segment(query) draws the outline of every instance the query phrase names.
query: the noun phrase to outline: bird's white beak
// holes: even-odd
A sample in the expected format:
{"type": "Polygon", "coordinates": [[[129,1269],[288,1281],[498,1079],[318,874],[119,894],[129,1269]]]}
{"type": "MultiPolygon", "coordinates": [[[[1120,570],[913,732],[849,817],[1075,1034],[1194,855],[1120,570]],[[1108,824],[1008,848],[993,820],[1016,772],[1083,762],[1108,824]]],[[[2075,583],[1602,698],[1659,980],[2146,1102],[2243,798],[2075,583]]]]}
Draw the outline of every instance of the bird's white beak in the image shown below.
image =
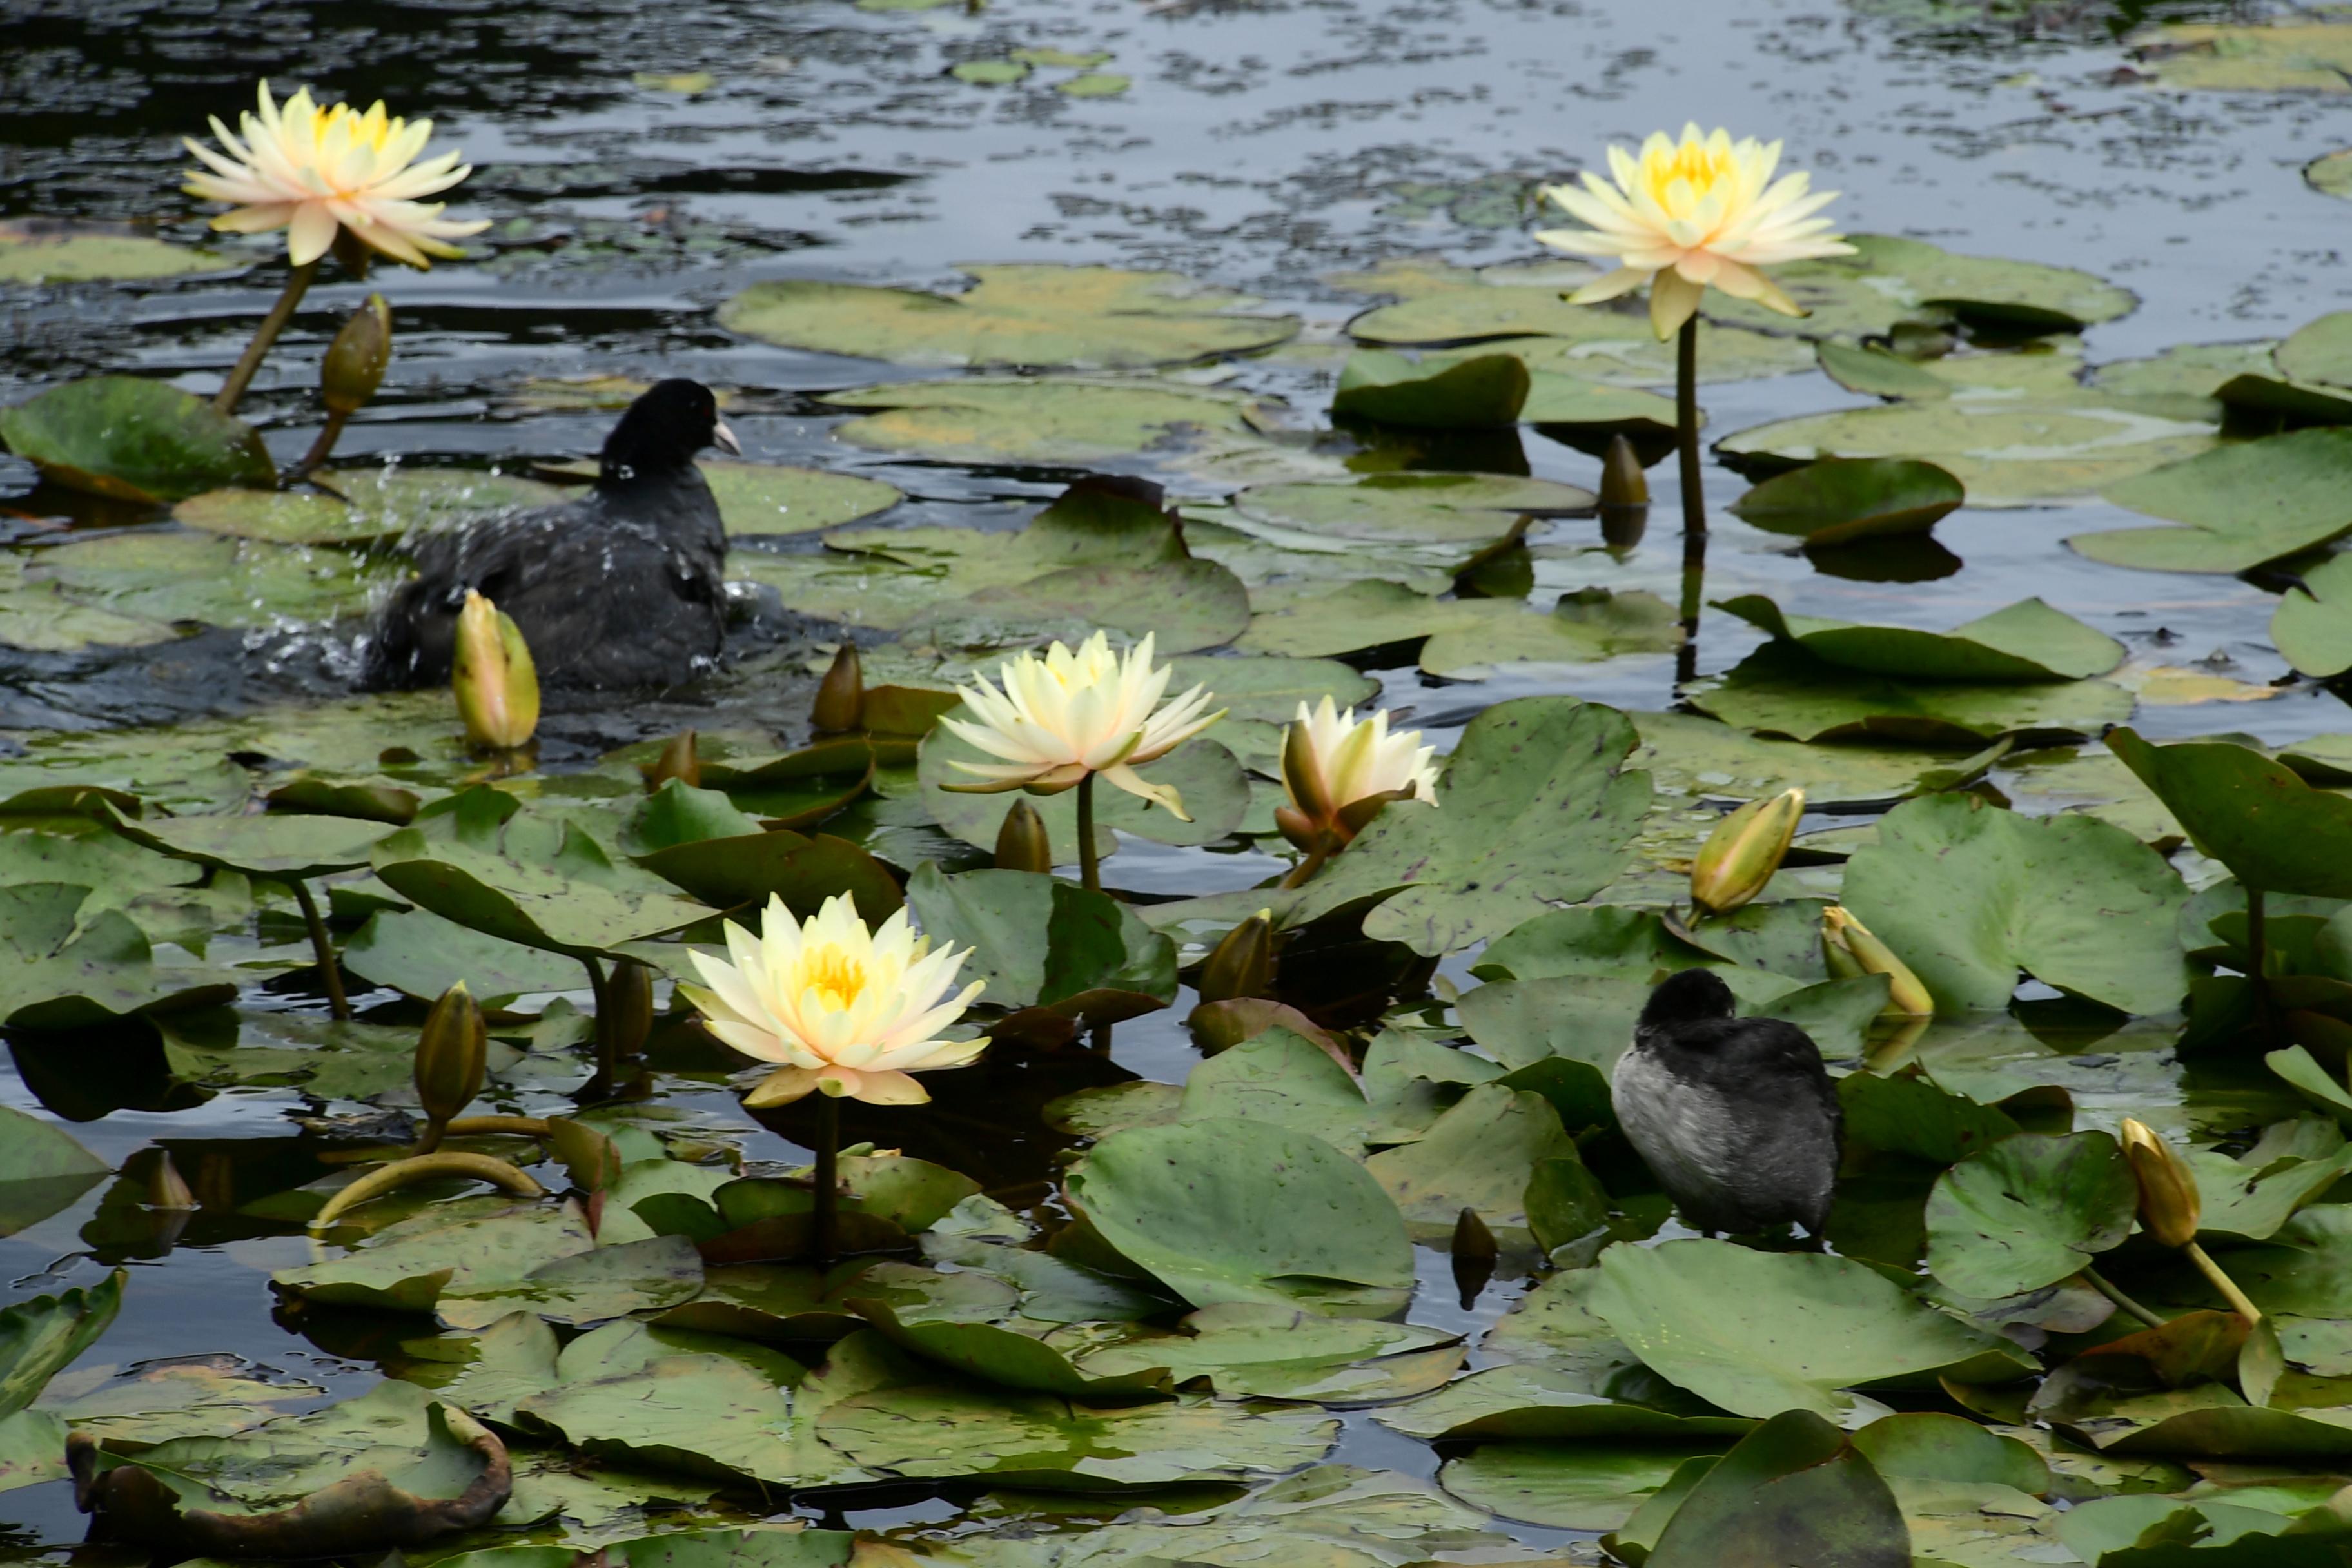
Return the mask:
{"type": "Polygon", "coordinates": [[[726,452],[738,457],[743,456],[742,448],[737,437],[723,420],[714,420],[713,443],[726,452]]]}

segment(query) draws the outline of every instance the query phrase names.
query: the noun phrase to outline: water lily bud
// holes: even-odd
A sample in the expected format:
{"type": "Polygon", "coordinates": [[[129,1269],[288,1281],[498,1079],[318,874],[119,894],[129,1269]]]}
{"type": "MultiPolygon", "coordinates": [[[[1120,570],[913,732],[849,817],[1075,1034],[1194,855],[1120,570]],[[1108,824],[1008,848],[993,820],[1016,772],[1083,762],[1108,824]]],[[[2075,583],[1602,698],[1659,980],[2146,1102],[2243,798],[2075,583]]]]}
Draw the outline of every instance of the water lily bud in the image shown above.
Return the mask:
{"type": "Polygon", "coordinates": [[[346,417],[366,405],[380,387],[392,353],[393,330],[391,314],[383,295],[372,293],[338,332],[322,361],[321,396],[329,413],[346,417]]]}
{"type": "Polygon", "coordinates": [[[682,731],[667,742],[657,759],[641,769],[649,793],[656,792],[669,780],[676,779],[689,787],[699,787],[701,778],[698,745],[698,732],[690,728],[682,731]]]}
{"type": "Polygon", "coordinates": [[[1693,865],[1690,891],[1694,904],[1705,913],[1725,915],[1751,900],[1763,890],[1785,858],[1803,811],[1804,798],[1801,789],[1791,788],[1776,796],[1750,801],[1722,819],[1707,837],[1693,865]]]}
{"type": "Polygon", "coordinates": [[[653,1019],[654,1004],[651,972],[646,964],[626,959],[616,961],[606,982],[602,1005],[611,1016],[604,1022],[616,1056],[625,1057],[638,1054],[649,1036],[653,1019]]]}
{"type": "Polygon", "coordinates": [[[458,618],[452,668],[452,685],[468,740],[478,747],[507,751],[523,745],[534,734],[540,710],[540,689],[530,651],[515,622],[476,591],[469,589],[458,618]]]}
{"type": "Polygon", "coordinates": [[[1474,1207],[1462,1207],[1452,1237],[1450,1262],[1464,1310],[1470,1310],[1494,1273],[1500,1251],[1492,1231],[1474,1207]]]}
{"type": "Polygon", "coordinates": [[[1039,812],[1025,799],[1016,800],[1001,826],[993,851],[996,868],[1049,874],[1054,863],[1047,829],[1039,812]]]}
{"type": "Polygon", "coordinates": [[[861,658],[856,644],[845,641],[838,648],[832,664],[821,682],[813,706],[812,716],[814,728],[823,731],[846,731],[860,728],[864,698],[861,658]]]}
{"type": "Polygon", "coordinates": [[[1604,458],[1599,500],[1602,508],[1648,506],[1651,498],[1645,472],[1633,446],[1624,434],[1614,435],[1604,458]]]}
{"type": "Polygon", "coordinates": [[[1848,978],[1870,973],[1888,975],[1891,984],[1885,1015],[1920,1016],[1932,1016],[1935,1010],[1932,995],[1907,965],[1861,922],[1842,907],[1832,905],[1823,910],[1822,939],[1825,963],[1834,977],[1848,978]]]}
{"type": "Polygon", "coordinates": [[[2149,1234],[2161,1244],[2176,1248],[2186,1247],[2195,1241],[2201,1214],[2201,1198],[2193,1173],[2169,1144],[2148,1126],[2136,1119],[2125,1117],[2120,1125],[2120,1142],[2139,1187],[2139,1218],[2149,1234]]]}
{"type": "Polygon", "coordinates": [[[194,1192],[176,1168],[169,1151],[158,1148],[156,1160],[147,1173],[146,1191],[143,1200],[148,1207],[164,1210],[194,1209],[199,1205],[194,1192]]]}
{"type": "Polygon", "coordinates": [[[1282,763],[1284,780],[1294,805],[1292,814],[1309,823],[1319,823],[1333,815],[1335,803],[1331,800],[1311,725],[1306,719],[1290,723],[1286,731],[1282,763]]]}
{"type": "Polygon", "coordinates": [[[458,1115],[480,1090],[486,1072],[487,1031],[481,1010],[460,980],[436,1001],[421,1031],[415,1059],[415,1081],[420,1103],[428,1121],[438,1127],[458,1115]]]}
{"type": "Polygon", "coordinates": [[[1273,977],[1274,948],[1270,910],[1262,910],[1231,930],[1205,961],[1197,984],[1198,994],[1203,1004],[1264,994],[1273,977]]]}

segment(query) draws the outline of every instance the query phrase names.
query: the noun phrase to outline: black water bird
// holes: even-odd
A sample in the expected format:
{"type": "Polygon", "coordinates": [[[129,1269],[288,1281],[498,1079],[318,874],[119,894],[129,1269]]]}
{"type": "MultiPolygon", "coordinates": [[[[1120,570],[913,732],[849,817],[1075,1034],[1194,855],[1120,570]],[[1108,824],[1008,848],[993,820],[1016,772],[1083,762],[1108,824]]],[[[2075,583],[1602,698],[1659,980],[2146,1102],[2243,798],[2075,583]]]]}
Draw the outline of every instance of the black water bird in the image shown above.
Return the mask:
{"type": "Polygon", "coordinates": [[[1753,1233],[1796,1222],[1819,1241],[1827,1221],[1838,1163],[1842,1119],[1838,1100],[1817,1046],[1802,1029],[1780,1019],[1735,1017],[1733,994],[1716,973],[1696,967],[1676,973],[1654,988],[1636,1024],[1633,1045],[1618,1061],[1612,1078],[1612,1104],[1624,1132],[1690,1226],[1704,1232],[1753,1233]]]}
{"type": "Polygon", "coordinates": [[[386,605],[367,651],[363,685],[378,689],[434,685],[448,679],[457,617],[469,589],[480,592],[513,618],[528,641],[541,679],[546,686],[598,689],[676,686],[713,667],[725,642],[725,534],[714,496],[695,464],[696,454],[713,445],[740,455],[708,387],[677,378],[656,384],[631,404],[603,445],[598,476],[591,491],[569,502],[488,518],[424,540],[415,551],[415,572],[386,605]]]}

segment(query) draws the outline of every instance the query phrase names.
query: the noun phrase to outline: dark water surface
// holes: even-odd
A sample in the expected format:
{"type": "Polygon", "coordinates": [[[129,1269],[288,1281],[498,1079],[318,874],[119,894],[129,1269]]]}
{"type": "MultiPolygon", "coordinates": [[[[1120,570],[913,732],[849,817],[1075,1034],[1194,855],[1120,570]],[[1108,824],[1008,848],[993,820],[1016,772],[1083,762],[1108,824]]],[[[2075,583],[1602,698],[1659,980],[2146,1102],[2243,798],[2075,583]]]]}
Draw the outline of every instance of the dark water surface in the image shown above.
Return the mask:
{"type": "MultiPolygon", "coordinates": [[[[955,287],[957,261],[1045,260],[1164,267],[1263,295],[1326,342],[1365,303],[1324,276],[1412,252],[1472,264],[1534,256],[1517,205],[1531,181],[1562,178],[1602,146],[1692,118],[1788,141],[1790,161],[1844,193],[1833,212],[1847,226],[2091,270],[2135,290],[2140,309],[2085,335],[2094,363],[2192,342],[2273,338],[2352,298],[2345,207],[2304,185],[2300,165],[2352,140],[2352,97],[2161,93],[2133,75],[2119,37],[2147,16],[2235,16],[2242,7],[1769,0],[994,0],[984,7],[867,13],[840,0],[190,3],[0,0],[0,216],[161,217],[170,237],[200,237],[177,139],[247,104],[255,76],[436,119],[436,146],[462,145],[477,168],[451,215],[497,219],[478,260],[376,278],[394,306],[399,346],[383,395],[351,428],[341,455],[478,464],[592,452],[612,416],[528,411],[516,394],[531,376],[688,374],[743,392],[732,422],[752,458],[870,474],[908,492],[894,520],[1011,524],[1068,475],[909,462],[834,443],[814,394],[909,373],[744,341],[717,326],[711,308],[751,280],[795,277],[955,287]],[[1040,46],[1112,52],[1126,94],[1075,100],[1045,71],[1009,89],[964,83],[950,65],[1040,46]],[[714,83],[688,96],[636,79],[698,72],[714,83]]],[[[2138,519],[2099,504],[1959,514],[1938,531],[1965,564],[1931,588],[1824,577],[1779,539],[1720,519],[1708,596],[1768,591],[1792,611],[1945,626],[2033,593],[2163,660],[2268,683],[2286,669],[2265,638],[2273,596],[2233,578],[2152,575],[2091,564],[2060,547],[2061,535],[2138,519]]],[[[74,375],[126,369],[210,393],[284,277],[276,262],[223,280],[0,291],[0,405],[74,375]]],[[[344,1394],[379,1375],[369,1346],[315,1342],[273,1321],[267,1271],[303,1259],[304,1239],[206,1214],[166,1257],[136,1260],[123,1314],[92,1360],[230,1351],[344,1394]]],[[[249,638],[215,633],[158,660],[30,659],[0,670],[0,724],[146,721],[340,687],[351,668],[347,633],[249,638]]],[[[110,1163],[160,1140],[194,1167],[259,1168],[303,1102],[290,1092],[243,1091],[173,1105],[127,1066],[109,1090],[122,1108],[72,1131],[110,1163]]],[[[1120,1029],[1112,1064],[1074,1064],[1050,1092],[1008,1085],[971,1168],[1006,1202],[1044,1202],[1055,1147],[1024,1110],[1088,1080],[1181,1078],[1196,1057],[1178,1022],[1189,1005],[1120,1029]]],[[[1439,739],[1500,697],[1558,689],[1643,709],[1672,702],[1672,661],[1659,658],[1449,687],[1390,670],[1388,698],[1439,739]]],[[[246,407],[286,462],[309,445],[317,350],[365,290],[341,280],[315,289],[246,407]]],[[[588,750],[679,727],[798,724],[805,691],[721,688],[714,698],[563,719],[588,750]]],[[[2155,733],[2247,730],[2272,742],[2352,727],[2338,699],[2313,686],[2254,703],[2141,709],[2155,733]]],[[[0,1243],[8,1298],[96,1281],[103,1268],[79,1237],[97,1197],[0,1243]]],[[[1706,388],[1711,434],[1865,400],[1807,374],[1706,388]]],[[[1164,894],[1246,886],[1270,861],[1137,846],[1117,862],[1122,885],[1164,894]]],[[[1542,563],[1538,585],[1674,588],[1678,546],[1662,521],[1630,559],[1542,563]]],[[[70,1500],[55,1485],[0,1496],[0,1548],[79,1539],[70,1500]]],[[[1281,357],[1232,366],[1233,384],[1286,398],[1302,426],[1324,419],[1330,371],[1281,357]]],[[[1352,1416],[1337,1458],[1430,1474],[1433,1451],[1352,1416]]],[[[1444,1256],[1427,1250],[1420,1322],[1485,1324],[1517,1293],[1506,1284],[1456,1314],[1444,1256]]],[[[785,1134],[749,1126],[709,1075],[677,1079],[686,1104],[734,1126],[752,1158],[793,1158],[785,1134]]],[[[26,464],[0,456],[0,510],[131,521],[37,488],[26,464]]],[[[1523,456],[1534,474],[1591,485],[1594,459],[1527,431],[1523,456]]],[[[1759,640],[1715,617],[1700,641],[1701,669],[1727,668],[1759,640]]],[[[0,1100],[50,1115],[22,1050],[0,1100]]],[[[951,1131],[873,1134],[954,1163],[951,1131]]],[[[1671,464],[1652,470],[1661,521],[1675,508],[1671,464]]],[[[512,1095],[512,1109],[562,1105],[554,1085],[512,1095]]],[[[1538,538],[1586,542],[1593,524],[1570,521],[1538,538]]],[[[1718,507],[1746,482],[1711,467],[1718,507]]],[[[869,1519],[950,1517],[936,1501],[869,1519]]]]}

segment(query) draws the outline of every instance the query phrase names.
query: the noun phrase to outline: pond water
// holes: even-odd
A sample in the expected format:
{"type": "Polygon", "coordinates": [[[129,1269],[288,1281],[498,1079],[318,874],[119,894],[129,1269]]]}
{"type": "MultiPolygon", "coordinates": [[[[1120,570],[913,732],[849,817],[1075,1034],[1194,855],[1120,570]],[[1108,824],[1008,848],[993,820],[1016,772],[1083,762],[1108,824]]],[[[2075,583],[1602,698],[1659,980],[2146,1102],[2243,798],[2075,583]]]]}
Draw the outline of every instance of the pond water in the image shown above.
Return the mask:
{"type": "MultiPolygon", "coordinates": [[[[2090,365],[2147,358],[2177,345],[2271,341],[2352,300],[2342,203],[2305,183],[2304,165],[2352,142],[2352,98],[2331,92],[2168,91],[2126,39],[2159,21],[2260,20],[2253,5],[1927,0],[987,0],[918,10],[824,0],[664,6],[597,0],[158,4],[0,0],[0,219],[161,217],[165,238],[213,244],[179,185],[180,138],[247,102],[255,77],[427,115],[476,167],[453,212],[495,221],[467,260],[314,288],[244,408],[283,466],[310,444],[318,353],[370,286],[391,298],[398,345],[383,391],[346,433],[336,461],[512,469],[592,455],[617,405],[581,378],[690,376],[723,389],[748,457],[885,481],[906,495],[882,523],[1013,529],[1087,468],[1155,477],[1180,500],[1214,504],[1245,481],[1173,454],[962,461],[841,441],[828,392],[947,373],[776,346],[725,329],[716,310],[751,283],[787,278],[959,290],[962,261],[1165,268],[1304,320],[1291,345],[1181,376],[1255,398],[1289,430],[1324,430],[1349,321],[1381,297],[1332,280],[1405,258],[1465,267],[1540,259],[1531,188],[1686,117],[1786,140],[1789,162],[1836,190],[1844,227],[2085,271],[2131,291],[2137,307],[2080,334],[2090,365]],[[950,72],[1019,49],[1108,57],[998,83],[950,72]]],[[[248,1206],[325,1173],[294,1118],[366,1110],[250,1084],[215,1092],[174,1080],[152,1041],[17,1039],[0,1101],[63,1125],[110,1165],[162,1143],[205,1204],[172,1237],[93,1231],[103,1188],[0,1242],[9,1300],[132,1272],[121,1317],[84,1366],[225,1352],[345,1397],[397,1366],[415,1325],[285,1307],[268,1278],[312,1256],[300,1226],[248,1206]]],[[[2156,738],[2231,732],[2272,747],[2352,730],[2337,691],[2293,676],[2268,633],[2276,584],[2126,570],[2084,559],[2062,540],[2148,520],[2092,495],[2052,506],[1968,506],[1937,527],[1945,555],[1871,579],[1840,574],[1721,510],[1751,482],[1710,456],[1709,600],[1762,593],[1790,613],[1942,629],[2033,595],[2122,641],[2142,697],[2133,722],[2156,738]]],[[[347,711],[358,624],[274,616],[137,648],[0,649],[0,730],[37,757],[53,733],[256,715],[299,735],[308,704],[347,711]]],[[[128,370],[209,395],[284,279],[277,236],[230,245],[251,270],[118,287],[0,285],[0,405],[72,377],[128,370]]],[[[1060,1093],[1139,1079],[1181,1084],[1197,1061],[1184,991],[1172,1009],[1117,1026],[1108,1046],[977,1068],[916,1114],[852,1109],[845,1133],[957,1167],[1013,1209],[1055,1214],[1055,1179],[1077,1142],[1037,1116],[1060,1093]]],[[[556,773],[684,727],[800,745],[830,626],[793,613],[790,590],[738,617],[729,673],[655,700],[552,702],[541,762],[556,773]]],[[[1358,654],[1398,717],[1445,750],[1477,712],[1507,697],[1561,691],[1640,711],[1675,705],[1675,658],[1654,652],[1449,679],[1358,654]]],[[[1529,536],[1538,600],[1586,586],[1677,596],[1676,480],[1671,461],[1653,465],[1650,531],[1632,549],[1602,552],[1591,518],[1540,521],[1529,536]]],[[[1596,456],[1528,426],[1468,440],[1337,434],[1290,445],[1335,466],[1478,468],[1595,487],[1596,456]]],[[[805,1117],[743,1113],[706,1047],[681,1026],[654,1039],[654,1100],[752,1161],[804,1161],[805,1117]]],[[[1238,839],[1213,850],[1129,842],[1106,878],[1145,900],[1246,889],[1281,864],[1238,839]]],[[[29,463],[0,454],[0,523],[16,542],[162,523],[157,513],[43,485],[29,463]]],[[[1772,421],[1876,403],[1805,368],[1702,387],[1710,441],[1772,421]]],[[[206,962],[254,965],[253,1009],[321,1016],[284,907],[211,941],[206,962]]],[[[793,1503],[801,1517],[863,1529],[980,1521],[970,1489],[898,1486],[793,1503]]],[[[83,1534],[66,1482],[0,1492],[0,1556],[54,1554],[83,1534]]],[[[1413,1322],[1477,1334],[1521,1298],[1524,1269],[1460,1308],[1444,1245],[1422,1245],[1413,1322]]],[[[1346,1411],[1332,1461],[1430,1479],[1452,1454],[1346,1411]]],[[[497,1110],[560,1111],[585,1070],[564,1057],[501,1078],[497,1110]]],[[[1709,610],[1696,642],[1696,674],[1727,671],[1767,640],[1752,625],[1709,610]]],[[[2270,1090],[2215,1068],[2199,1127],[2220,1136],[2270,1090]]],[[[1528,1548],[1585,1561],[1594,1532],[1501,1521],[1528,1548]]],[[[2077,1089],[2090,1125],[2141,1103],[2094,1070],[2077,1089]]],[[[356,998],[366,1015],[406,1025],[420,1009],[383,989],[356,998]]],[[[1439,965],[1440,986],[1476,984],[1459,953],[1439,965]]],[[[748,547],[787,556],[817,547],[804,536],[748,547]]],[[[1809,830],[1868,820],[1816,813],[1809,830]]]]}

